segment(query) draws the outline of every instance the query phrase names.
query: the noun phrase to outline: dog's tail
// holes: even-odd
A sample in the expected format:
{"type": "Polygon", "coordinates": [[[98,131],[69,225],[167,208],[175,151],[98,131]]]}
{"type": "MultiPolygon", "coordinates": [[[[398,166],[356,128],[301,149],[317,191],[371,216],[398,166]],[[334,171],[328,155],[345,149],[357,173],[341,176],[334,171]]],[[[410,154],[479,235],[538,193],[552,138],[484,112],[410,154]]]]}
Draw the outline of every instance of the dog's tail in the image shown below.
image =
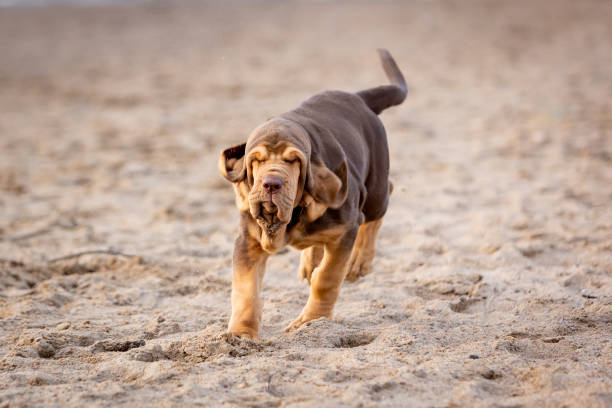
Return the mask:
{"type": "Polygon", "coordinates": [[[389,52],[384,49],[377,49],[380,56],[383,68],[391,84],[368,89],[357,92],[357,95],[361,97],[370,109],[377,114],[390,107],[401,104],[405,100],[407,93],[407,88],[405,80],[397,65],[389,52]]]}

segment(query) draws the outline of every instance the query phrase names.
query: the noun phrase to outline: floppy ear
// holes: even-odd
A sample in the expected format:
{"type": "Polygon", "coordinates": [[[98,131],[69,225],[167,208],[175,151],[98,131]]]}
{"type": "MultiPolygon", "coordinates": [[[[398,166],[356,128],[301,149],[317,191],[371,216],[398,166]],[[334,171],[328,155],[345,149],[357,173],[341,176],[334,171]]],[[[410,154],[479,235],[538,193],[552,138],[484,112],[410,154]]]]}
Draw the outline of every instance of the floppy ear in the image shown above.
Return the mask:
{"type": "Polygon", "coordinates": [[[327,207],[335,209],[340,207],[346,200],[348,193],[348,171],[346,159],[343,159],[342,163],[332,172],[326,165],[315,159],[311,159],[308,171],[307,191],[314,199],[327,207]]]}
{"type": "Polygon", "coordinates": [[[241,143],[243,144],[236,145],[226,149],[221,153],[218,165],[219,170],[222,176],[233,183],[237,183],[245,179],[246,169],[244,161],[246,143],[241,143]]]}

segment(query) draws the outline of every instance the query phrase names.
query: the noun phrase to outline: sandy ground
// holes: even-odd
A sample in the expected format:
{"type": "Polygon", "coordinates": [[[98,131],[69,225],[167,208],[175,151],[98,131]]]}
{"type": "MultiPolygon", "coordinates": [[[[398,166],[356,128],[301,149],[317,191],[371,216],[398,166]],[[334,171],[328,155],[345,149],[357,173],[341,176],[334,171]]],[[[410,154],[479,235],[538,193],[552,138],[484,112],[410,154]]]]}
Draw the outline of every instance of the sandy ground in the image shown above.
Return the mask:
{"type": "Polygon", "coordinates": [[[0,10],[0,407],[35,406],[385,406],[612,407],[612,24],[612,3],[606,1],[420,2],[270,3],[0,10]],[[230,313],[231,252],[238,225],[231,186],[216,173],[217,154],[224,146],[244,140],[250,130],[270,116],[291,109],[314,92],[331,88],[355,91],[385,82],[375,51],[380,45],[392,50],[412,89],[406,103],[381,115],[389,133],[395,191],[381,233],[372,274],[354,284],[344,284],[333,320],[319,319],[293,333],[282,332],[307,300],[307,284],[296,279],[299,253],[288,249],[268,262],[261,343],[220,338],[230,313]]]}

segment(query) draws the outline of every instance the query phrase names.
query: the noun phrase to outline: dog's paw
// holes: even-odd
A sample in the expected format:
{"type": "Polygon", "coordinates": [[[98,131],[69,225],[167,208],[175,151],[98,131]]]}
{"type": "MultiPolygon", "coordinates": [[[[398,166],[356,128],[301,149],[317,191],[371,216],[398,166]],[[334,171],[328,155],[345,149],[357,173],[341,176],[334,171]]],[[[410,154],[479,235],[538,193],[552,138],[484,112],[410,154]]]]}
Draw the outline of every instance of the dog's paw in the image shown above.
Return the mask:
{"type": "Polygon", "coordinates": [[[313,314],[307,313],[302,312],[298,318],[291,322],[291,324],[285,328],[285,331],[288,332],[299,329],[302,325],[309,322],[309,321],[317,319],[323,317],[328,317],[317,314],[313,314]]]}
{"type": "Polygon", "coordinates": [[[237,336],[228,331],[222,333],[217,336],[217,339],[231,345],[253,345],[262,344],[260,337],[254,337],[254,338],[249,335],[243,335],[237,336]]]}
{"type": "Polygon", "coordinates": [[[296,330],[303,325],[313,320],[321,318],[331,318],[331,312],[327,313],[317,310],[315,311],[302,311],[299,317],[292,322],[285,328],[285,332],[288,332],[296,330]]]}
{"type": "Polygon", "coordinates": [[[288,332],[296,330],[305,323],[307,322],[301,314],[299,317],[292,322],[285,328],[285,332],[288,332]]]}
{"type": "Polygon", "coordinates": [[[248,339],[254,341],[260,340],[258,334],[252,330],[243,329],[239,330],[235,329],[231,329],[227,331],[222,333],[217,337],[221,340],[225,340],[228,341],[234,338],[248,339]]]}
{"type": "Polygon", "coordinates": [[[367,275],[371,272],[371,266],[375,255],[374,251],[362,250],[354,250],[352,253],[348,263],[348,271],[345,277],[345,281],[350,282],[354,282],[360,278],[367,275]]]}

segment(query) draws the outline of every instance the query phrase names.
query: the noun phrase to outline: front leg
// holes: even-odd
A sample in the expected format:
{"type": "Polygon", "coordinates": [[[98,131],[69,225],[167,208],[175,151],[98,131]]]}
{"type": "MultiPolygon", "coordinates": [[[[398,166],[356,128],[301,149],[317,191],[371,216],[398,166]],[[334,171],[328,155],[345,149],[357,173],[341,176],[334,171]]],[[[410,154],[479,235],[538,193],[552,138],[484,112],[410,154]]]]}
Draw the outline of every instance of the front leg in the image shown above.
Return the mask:
{"type": "Polygon", "coordinates": [[[257,339],[263,304],[260,295],[265,269],[265,265],[268,255],[262,248],[257,240],[246,233],[236,238],[233,259],[233,269],[231,303],[232,312],[228,327],[229,334],[239,337],[247,337],[251,339],[257,339]]]}
{"type": "Polygon", "coordinates": [[[347,266],[356,234],[356,230],[347,231],[339,240],[325,244],[323,258],[320,264],[312,274],[310,281],[311,285],[309,298],[299,317],[290,324],[285,330],[288,331],[296,329],[306,322],[322,317],[331,317],[332,311],[339,294],[341,286],[347,270],[347,266]]]}
{"type": "Polygon", "coordinates": [[[323,257],[324,251],[324,246],[315,245],[310,247],[303,250],[301,256],[298,276],[302,279],[306,279],[310,286],[311,281],[311,277],[315,268],[320,264],[323,257]]]}

